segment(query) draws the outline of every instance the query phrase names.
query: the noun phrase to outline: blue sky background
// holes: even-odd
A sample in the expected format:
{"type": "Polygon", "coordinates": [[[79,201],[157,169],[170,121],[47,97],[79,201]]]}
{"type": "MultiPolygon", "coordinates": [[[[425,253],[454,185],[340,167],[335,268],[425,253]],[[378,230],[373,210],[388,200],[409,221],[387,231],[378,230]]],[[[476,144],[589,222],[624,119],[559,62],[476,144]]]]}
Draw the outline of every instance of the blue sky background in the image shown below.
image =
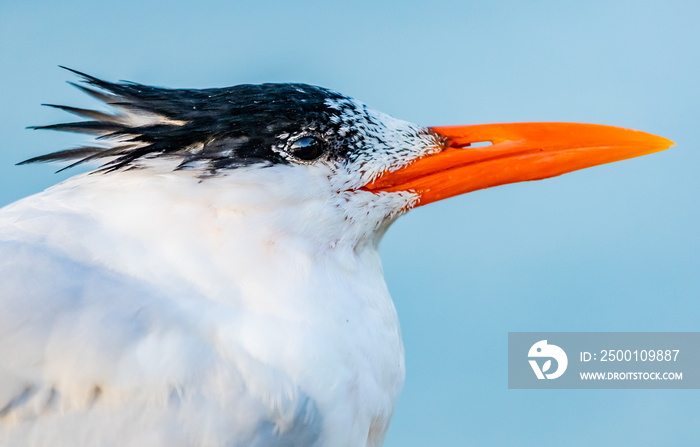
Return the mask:
{"type": "Polygon", "coordinates": [[[162,86],[199,88],[263,82],[306,82],[333,88],[398,117],[426,125],[548,120],[603,123],[645,130],[673,139],[678,146],[662,153],[573,173],[559,178],[480,191],[414,210],[395,224],[382,243],[387,280],[401,318],[407,357],[407,382],[386,441],[387,446],[456,445],[597,445],[696,445],[700,434],[699,390],[507,390],[507,331],[700,331],[700,152],[697,139],[700,120],[700,1],[489,1],[281,2],[151,1],[1,1],[0,11],[0,205],[44,189],[80,170],[55,175],[56,166],[13,166],[25,158],[78,144],[82,136],[24,130],[27,125],[48,124],[68,118],[62,112],[40,107],[45,102],[93,107],[94,102],[63,82],[76,79],[56,66],[62,64],[111,80],[124,79],[162,86]]]}

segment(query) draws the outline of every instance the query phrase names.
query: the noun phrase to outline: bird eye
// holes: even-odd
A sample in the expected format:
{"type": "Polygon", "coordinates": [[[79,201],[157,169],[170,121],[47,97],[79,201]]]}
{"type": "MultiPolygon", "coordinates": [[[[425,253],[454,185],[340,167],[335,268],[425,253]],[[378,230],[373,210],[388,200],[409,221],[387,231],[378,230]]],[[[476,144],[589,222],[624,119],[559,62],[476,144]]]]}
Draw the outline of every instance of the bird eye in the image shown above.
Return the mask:
{"type": "Polygon", "coordinates": [[[325,154],[325,150],[323,142],[317,138],[309,136],[303,137],[293,142],[289,147],[288,152],[297,159],[305,162],[309,162],[317,160],[325,154]]]}

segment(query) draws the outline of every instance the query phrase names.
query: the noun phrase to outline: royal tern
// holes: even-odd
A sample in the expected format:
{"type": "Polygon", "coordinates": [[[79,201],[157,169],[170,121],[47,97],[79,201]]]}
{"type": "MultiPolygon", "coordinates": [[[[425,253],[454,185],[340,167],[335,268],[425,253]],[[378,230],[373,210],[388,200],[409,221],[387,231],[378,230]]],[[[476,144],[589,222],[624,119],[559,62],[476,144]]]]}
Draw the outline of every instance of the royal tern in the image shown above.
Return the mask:
{"type": "Polygon", "coordinates": [[[546,178],[583,168],[660,151],[673,144],[666,139],[638,131],[599,125],[562,123],[529,123],[439,127],[423,127],[390,117],[348,97],[323,88],[302,84],[262,84],[203,90],[158,88],[132,83],[110,83],[76,71],[85,83],[77,86],[110,106],[110,113],[53,105],[88,120],[39,127],[95,135],[95,144],[36,157],[26,162],[101,163],[93,172],[77,176],[0,210],[0,445],[16,446],[379,446],[383,442],[404,378],[404,353],[397,316],[383,277],[378,244],[390,224],[409,209],[459,194],[508,183],[546,178]]]}

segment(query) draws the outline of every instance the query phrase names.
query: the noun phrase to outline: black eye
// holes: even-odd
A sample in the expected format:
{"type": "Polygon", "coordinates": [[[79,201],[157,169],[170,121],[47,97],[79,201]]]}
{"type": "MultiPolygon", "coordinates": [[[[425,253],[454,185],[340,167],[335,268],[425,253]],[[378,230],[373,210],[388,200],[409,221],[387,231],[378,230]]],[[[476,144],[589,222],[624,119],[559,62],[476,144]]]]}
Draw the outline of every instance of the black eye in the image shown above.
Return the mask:
{"type": "Polygon", "coordinates": [[[310,137],[304,137],[297,140],[292,143],[289,148],[289,153],[299,160],[308,162],[316,160],[325,154],[325,150],[323,142],[317,138],[308,136],[310,137]]]}

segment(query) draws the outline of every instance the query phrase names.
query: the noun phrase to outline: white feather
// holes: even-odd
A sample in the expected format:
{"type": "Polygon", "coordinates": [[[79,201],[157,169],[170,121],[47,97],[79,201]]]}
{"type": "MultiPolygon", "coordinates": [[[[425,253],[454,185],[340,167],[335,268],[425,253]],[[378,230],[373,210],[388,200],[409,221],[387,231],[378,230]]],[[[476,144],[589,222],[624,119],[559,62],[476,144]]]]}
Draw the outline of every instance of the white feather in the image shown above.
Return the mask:
{"type": "Polygon", "coordinates": [[[337,184],[350,184],[351,165],[343,172],[328,164],[239,168],[230,174],[202,180],[193,174],[152,160],[150,168],[77,177],[0,210],[0,445],[72,446],[89,445],[179,446],[298,445],[338,446],[381,445],[404,379],[403,350],[396,313],[384,282],[377,244],[387,225],[417,199],[413,193],[377,194],[338,188],[337,184]]]}

